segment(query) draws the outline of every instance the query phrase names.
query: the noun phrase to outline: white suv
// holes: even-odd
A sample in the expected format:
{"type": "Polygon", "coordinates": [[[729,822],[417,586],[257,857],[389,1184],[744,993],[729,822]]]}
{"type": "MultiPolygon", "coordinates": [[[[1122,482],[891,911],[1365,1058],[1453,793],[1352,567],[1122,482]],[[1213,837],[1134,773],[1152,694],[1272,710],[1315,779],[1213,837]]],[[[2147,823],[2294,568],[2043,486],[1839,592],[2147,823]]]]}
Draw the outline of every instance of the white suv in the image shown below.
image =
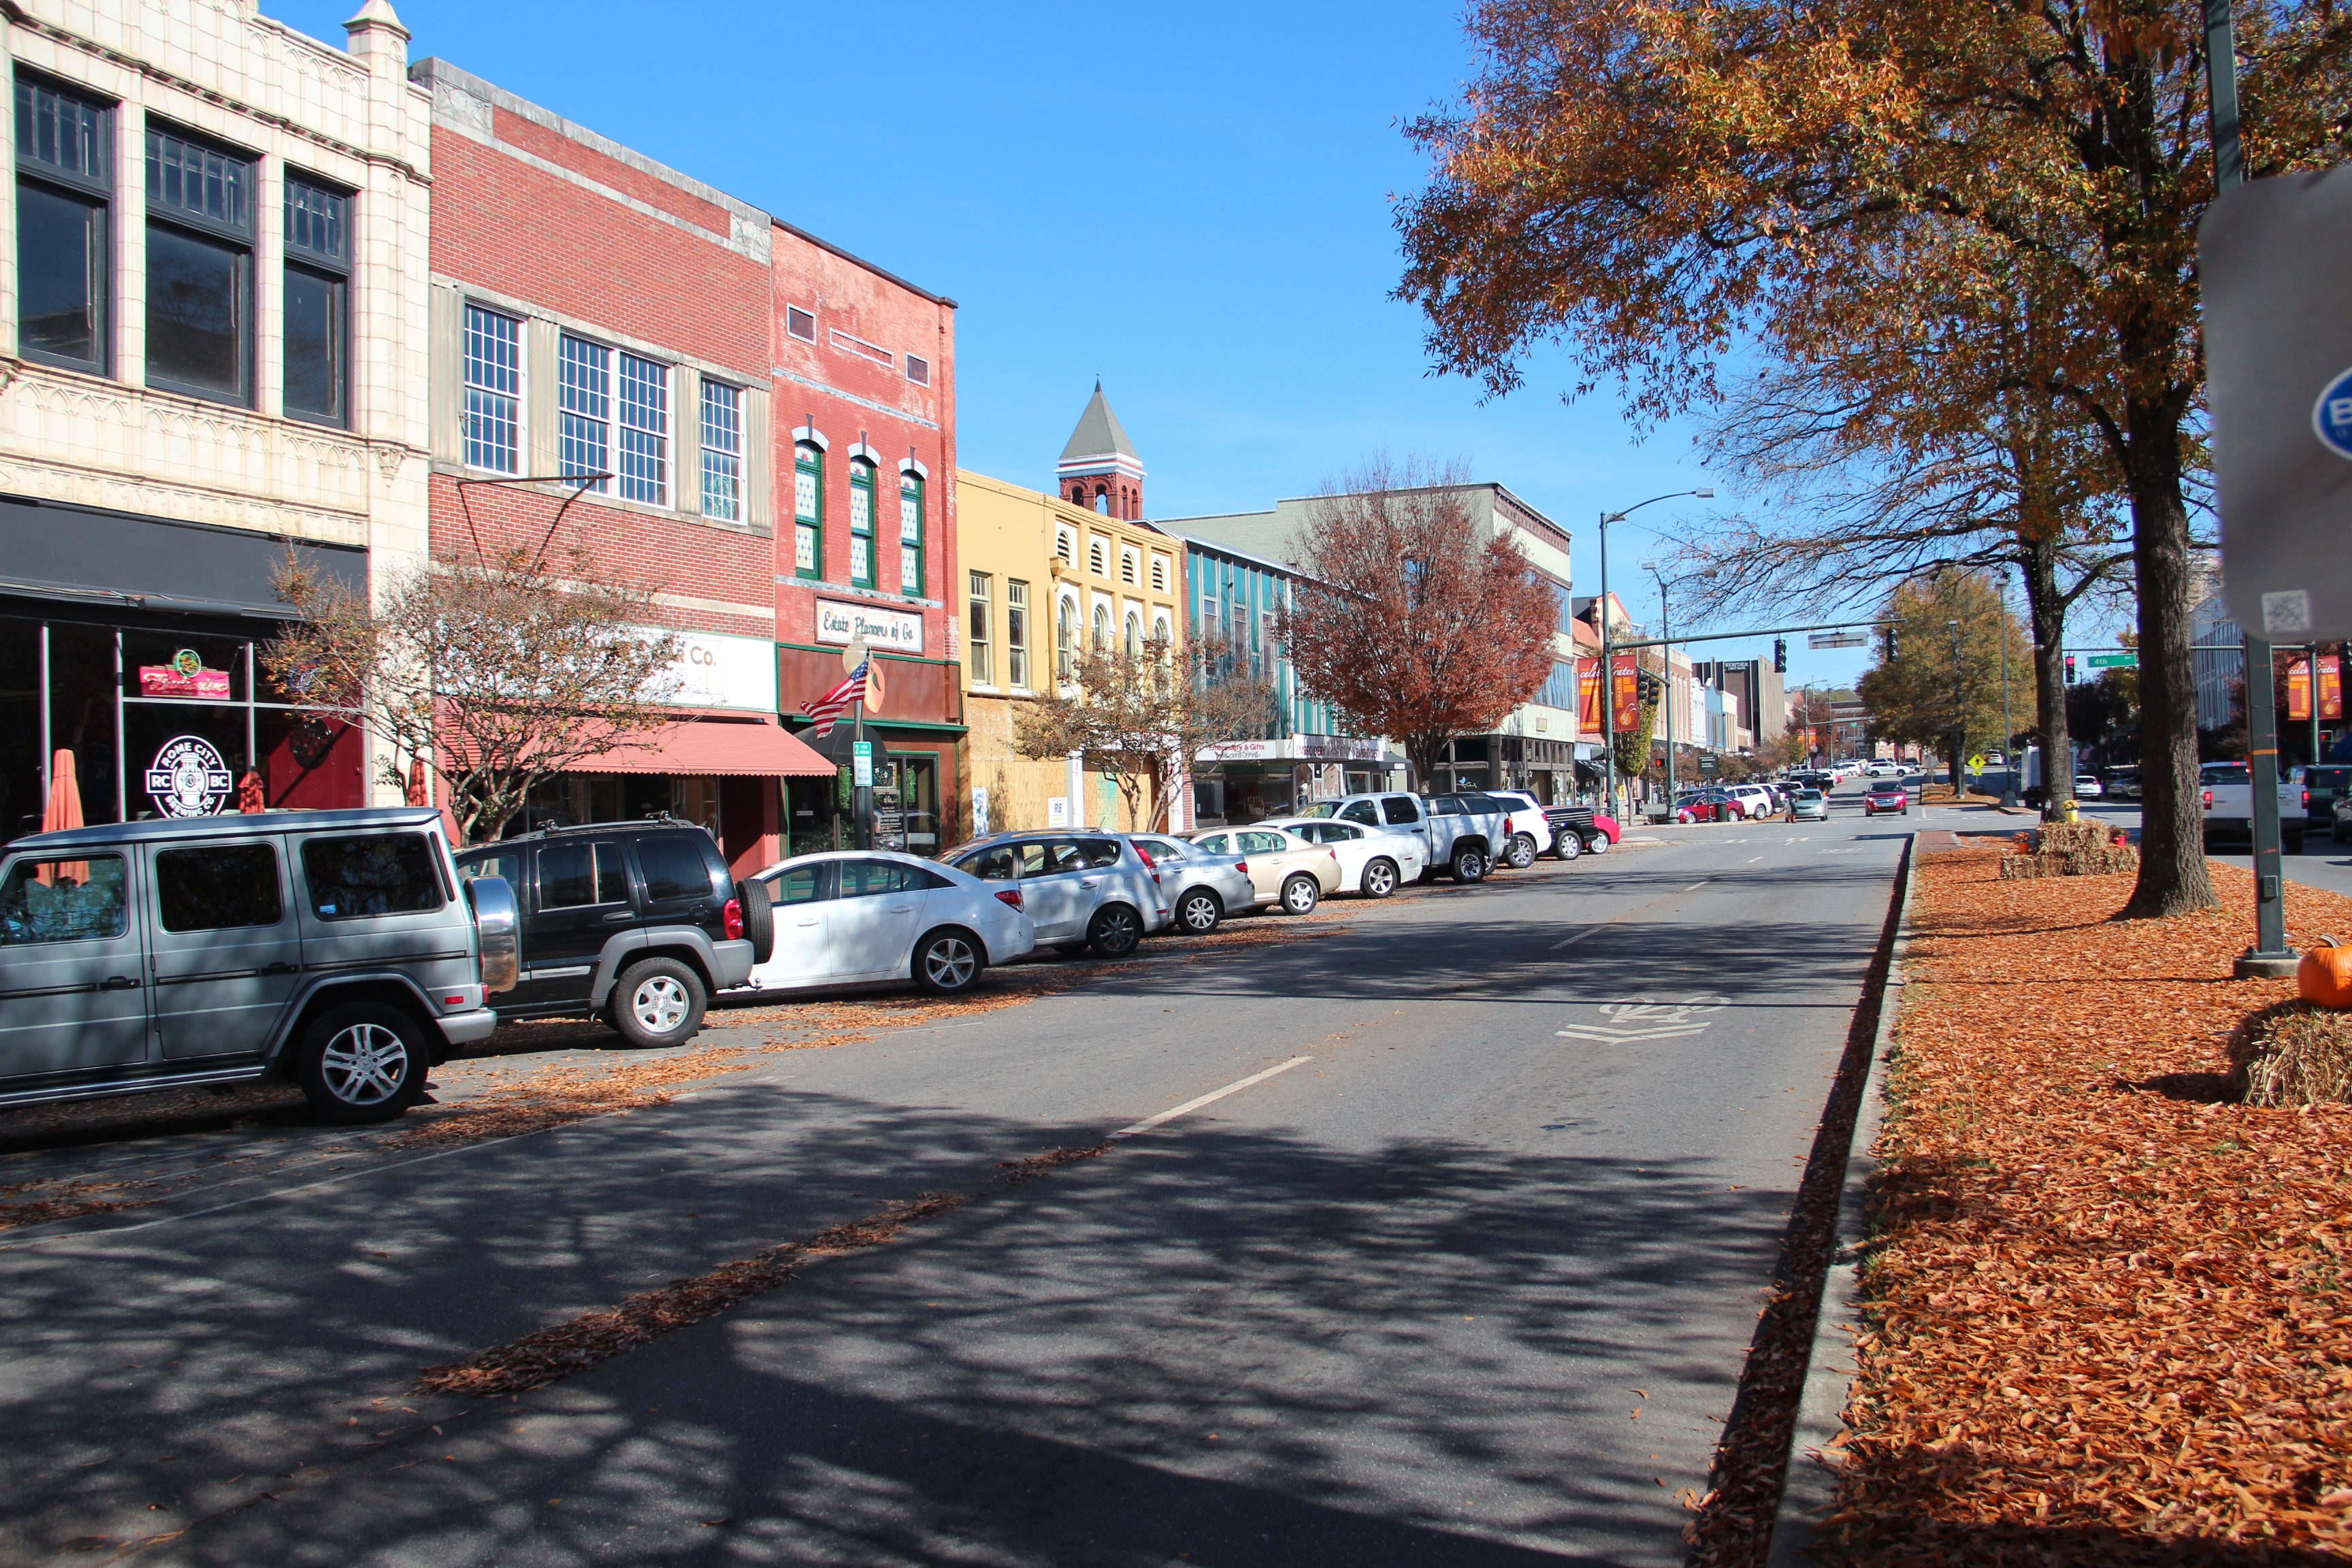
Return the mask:
{"type": "Polygon", "coordinates": [[[1774,808],[1771,792],[1763,785],[1744,784],[1718,786],[1738,804],[1745,819],[1751,820],[1772,815],[1774,808]]]}
{"type": "Polygon", "coordinates": [[[1543,805],[1527,792],[1515,790],[1490,790],[1482,792],[1508,807],[1507,841],[1499,853],[1500,864],[1514,869],[1525,869],[1552,847],[1553,834],[1543,805]]]}

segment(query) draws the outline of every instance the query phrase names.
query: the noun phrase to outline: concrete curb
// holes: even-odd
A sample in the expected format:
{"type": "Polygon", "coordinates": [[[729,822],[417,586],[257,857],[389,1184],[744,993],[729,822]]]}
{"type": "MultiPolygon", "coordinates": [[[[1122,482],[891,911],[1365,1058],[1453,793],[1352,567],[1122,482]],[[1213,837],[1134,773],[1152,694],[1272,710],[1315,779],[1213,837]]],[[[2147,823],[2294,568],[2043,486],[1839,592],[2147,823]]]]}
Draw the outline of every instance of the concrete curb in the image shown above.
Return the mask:
{"type": "Polygon", "coordinates": [[[1775,1515],[1766,1568],[1811,1568],[1818,1560],[1811,1549],[1816,1525],[1832,1512],[1838,1478],[1839,1450],[1832,1445],[1846,1430],[1843,1418],[1855,1370],[1853,1336],[1859,1331],[1860,1263],[1871,1233],[1870,1184],[1877,1167],[1872,1152],[1885,1118],[1885,1078],[1902,1007],[1912,908],[1924,829],[1914,830],[1906,858],[1904,881],[1868,1071],[1862,1090],[1839,1207],[1834,1251],[1824,1281],[1780,1498],[1775,1515]]]}

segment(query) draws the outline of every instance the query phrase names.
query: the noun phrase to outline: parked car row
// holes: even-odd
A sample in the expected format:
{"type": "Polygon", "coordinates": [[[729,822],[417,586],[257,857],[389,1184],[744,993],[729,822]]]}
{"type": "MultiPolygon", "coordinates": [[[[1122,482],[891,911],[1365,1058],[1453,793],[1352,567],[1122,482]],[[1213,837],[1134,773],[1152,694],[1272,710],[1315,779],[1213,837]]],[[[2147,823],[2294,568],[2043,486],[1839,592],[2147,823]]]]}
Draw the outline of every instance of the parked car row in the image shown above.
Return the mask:
{"type": "Polygon", "coordinates": [[[278,812],[68,829],[16,840],[0,856],[0,1106],[289,1078],[330,1121],[355,1123],[396,1116],[422,1097],[430,1068],[508,1019],[598,1017],[636,1047],[677,1046],[698,1032],[712,997],[900,980],[950,996],[1041,947],[1121,958],[1155,931],[1209,932],[1230,915],[1265,908],[1305,915],[1334,893],[1379,899],[1441,871],[1465,884],[1548,852],[1569,858],[1614,843],[1618,825],[1588,811],[1565,816],[1521,794],[1344,796],[1274,821],[1179,834],[1073,830],[997,834],[958,847],[940,862],[883,850],[797,856],[736,881],[708,830],[669,818],[551,828],[454,853],[436,809],[278,812]]]}

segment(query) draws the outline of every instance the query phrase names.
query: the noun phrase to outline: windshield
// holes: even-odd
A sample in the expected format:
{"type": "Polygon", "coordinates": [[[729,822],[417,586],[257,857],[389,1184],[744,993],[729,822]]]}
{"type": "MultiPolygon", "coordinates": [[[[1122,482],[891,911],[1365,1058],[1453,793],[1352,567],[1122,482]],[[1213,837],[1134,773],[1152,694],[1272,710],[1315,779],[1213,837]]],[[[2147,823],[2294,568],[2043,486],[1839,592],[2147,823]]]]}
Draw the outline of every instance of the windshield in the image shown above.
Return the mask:
{"type": "Polygon", "coordinates": [[[1297,809],[1296,816],[1299,818],[1327,818],[1336,815],[1339,802],[1313,802],[1297,809]]]}
{"type": "Polygon", "coordinates": [[[1794,792],[1794,799],[1800,802],[1814,802],[1822,799],[1821,791],[1811,789],[1801,789],[1794,792]]]}

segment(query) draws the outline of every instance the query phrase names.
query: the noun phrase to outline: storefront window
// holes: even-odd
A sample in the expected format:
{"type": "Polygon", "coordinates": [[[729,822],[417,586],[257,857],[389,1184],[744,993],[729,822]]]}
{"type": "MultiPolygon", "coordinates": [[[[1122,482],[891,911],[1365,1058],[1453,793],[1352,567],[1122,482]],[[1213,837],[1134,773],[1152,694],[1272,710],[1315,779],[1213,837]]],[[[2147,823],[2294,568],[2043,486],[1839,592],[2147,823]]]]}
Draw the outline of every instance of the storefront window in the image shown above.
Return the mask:
{"type": "Polygon", "coordinates": [[[91,825],[121,821],[124,795],[118,770],[115,634],[111,627],[54,623],[49,626],[49,731],[47,752],[62,750],[72,752],[84,820],[91,825]]]}
{"type": "Polygon", "coordinates": [[[40,830],[46,805],[39,713],[40,624],[33,620],[0,619],[0,837],[12,837],[40,830]]]}

